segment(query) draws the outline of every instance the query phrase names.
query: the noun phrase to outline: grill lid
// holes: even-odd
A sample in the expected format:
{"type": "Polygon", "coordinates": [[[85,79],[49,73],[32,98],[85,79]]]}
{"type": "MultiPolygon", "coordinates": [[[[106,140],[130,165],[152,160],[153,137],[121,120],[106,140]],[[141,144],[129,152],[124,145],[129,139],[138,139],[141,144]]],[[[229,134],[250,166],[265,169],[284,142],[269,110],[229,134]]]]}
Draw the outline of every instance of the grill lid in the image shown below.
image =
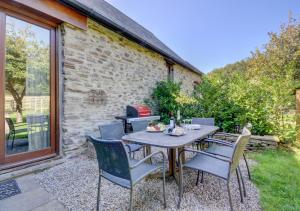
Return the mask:
{"type": "Polygon", "coordinates": [[[126,109],[126,113],[127,117],[147,117],[151,115],[151,109],[149,107],[142,105],[137,105],[133,106],[127,106],[126,109]]]}

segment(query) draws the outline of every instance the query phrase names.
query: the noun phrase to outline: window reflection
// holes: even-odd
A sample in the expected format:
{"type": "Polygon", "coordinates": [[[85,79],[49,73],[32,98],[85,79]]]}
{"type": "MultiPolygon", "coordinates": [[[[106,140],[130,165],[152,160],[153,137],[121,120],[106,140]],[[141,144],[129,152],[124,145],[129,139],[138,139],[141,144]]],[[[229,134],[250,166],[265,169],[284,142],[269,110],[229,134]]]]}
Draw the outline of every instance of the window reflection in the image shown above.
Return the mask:
{"type": "Polygon", "coordinates": [[[46,148],[50,146],[49,120],[50,104],[50,39],[50,31],[41,27],[7,16],[6,21],[6,32],[5,43],[6,47],[5,80],[5,124],[6,146],[6,154],[12,154],[30,151],[34,151],[46,148]]]}

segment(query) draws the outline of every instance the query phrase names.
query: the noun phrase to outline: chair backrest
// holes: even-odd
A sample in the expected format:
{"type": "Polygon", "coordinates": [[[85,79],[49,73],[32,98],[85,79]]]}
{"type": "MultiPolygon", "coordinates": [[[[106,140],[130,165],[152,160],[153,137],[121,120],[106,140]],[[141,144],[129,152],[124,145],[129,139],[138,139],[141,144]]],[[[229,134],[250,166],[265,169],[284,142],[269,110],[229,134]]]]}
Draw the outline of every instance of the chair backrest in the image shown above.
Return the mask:
{"type": "Polygon", "coordinates": [[[89,136],[87,136],[87,140],[93,143],[96,152],[99,168],[100,173],[102,171],[101,170],[106,172],[112,175],[123,179],[130,180],[131,180],[128,155],[126,152],[124,145],[121,140],[109,140],[97,139],[93,137],[89,136]]]}
{"type": "Polygon", "coordinates": [[[11,118],[5,118],[6,121],[8,125],[10,132],[16,131],[15,130],[15,129],[13,121],[11,118]]]}
{"type": "Polygon", "coordinates": [[[192,118],[192,124],[197,124],[204,125],[213,126],[215,125],[215,121],[214,118],[192,118]]]}
{"type": "Polygon", "coordinates": [[[247,145],[251,136],[251,132],[245,127],[244,126],[242,134],[240,135],[234,145],[234,151],[232,157],[232,159],[231,172],[235,170],[238,167],[240,159],[242,158],[245,148],[246,150],[246,145],[247,145]]]}
{"type": "Polygon", "coordinates": [[[101,139],[108,140],[121,140],[122,136],[126,135],[125,134],[123,124],[122,122],[112,122],[112,123],[100,125],[99,127],[101,138],[101,139]]]}
{"type": "Polygon", "coordinates": [[[142,120],[138,121],[135,121],[131,122],[132,128],[134,133],[135,132],[146,130],[146,129],[148,125],[148,121],[146,120],[142,120]]]}

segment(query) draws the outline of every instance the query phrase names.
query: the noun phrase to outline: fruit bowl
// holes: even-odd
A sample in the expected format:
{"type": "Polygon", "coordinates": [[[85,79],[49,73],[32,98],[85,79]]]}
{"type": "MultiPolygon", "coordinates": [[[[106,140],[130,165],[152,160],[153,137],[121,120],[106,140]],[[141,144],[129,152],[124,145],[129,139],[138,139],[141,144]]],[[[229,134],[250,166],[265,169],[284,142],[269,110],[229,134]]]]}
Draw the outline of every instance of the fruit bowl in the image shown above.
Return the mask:
{"type": "Polygon", "coordinates": [[[159,132],[163,132],[166,128],[167,127],[163,124],[160,123],[156,125],[149,125],[146,130],[148,132],[154,132],[152,133],[159,132]]]}

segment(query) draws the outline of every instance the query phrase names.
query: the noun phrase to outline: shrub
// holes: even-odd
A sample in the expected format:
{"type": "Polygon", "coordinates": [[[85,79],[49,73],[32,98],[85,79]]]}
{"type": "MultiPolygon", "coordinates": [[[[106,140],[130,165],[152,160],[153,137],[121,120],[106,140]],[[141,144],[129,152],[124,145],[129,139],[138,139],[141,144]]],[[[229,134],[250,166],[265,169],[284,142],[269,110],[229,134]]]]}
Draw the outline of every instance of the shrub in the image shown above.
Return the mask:
{"type": "Polygon", "coordinates": [[[181,84],[180,83],[176,83],[169,80],[167,81],[161,81],[157,83],[155,88],[154,88],[152,93],[150,99],[146,99],[145,102],[147,105],[151,107],[155,114],[159,114],[161,117],[161,121],[165,123],[169,123],[170,117],[170,113],[172,113],[175,115],[179,107],[178,103],[177,103],[176,99],[180,92],[180,88],[181,84]]]}

